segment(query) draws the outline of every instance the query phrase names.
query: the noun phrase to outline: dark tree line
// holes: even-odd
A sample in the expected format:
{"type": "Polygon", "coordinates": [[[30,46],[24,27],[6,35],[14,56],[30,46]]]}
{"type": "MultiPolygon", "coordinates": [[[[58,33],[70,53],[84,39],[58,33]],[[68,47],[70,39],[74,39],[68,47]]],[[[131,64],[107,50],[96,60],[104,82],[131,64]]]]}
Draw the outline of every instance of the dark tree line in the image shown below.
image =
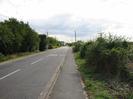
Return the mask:
{"type": "Polygon", "coordinates": [[[47,45],[47,38],[45,34],[41,34],[39,35],[40,41],[40,42],[39,46],[40,44],[39,49],[40,51],[44,51],[46,49],[47,45]]]}
{"type": "Polygon", "coordinates": [[[30,27],[28,23],[24,23],[23,21],[18,21],[17,19],[13,18],[9,18],[9,19],[2,22],[0,22],[0,54],[8,55],[9,54],[24,52],[30,52],[38,50],[43,51],[47,48],[47,44],[48,46],[49,44],[50,48],[54,48],[56,45],[56,47],[60,45],[60,42],[54,38],[50,37],[47,38],[45,34],[39,34],[30,27]]]}
{"type": "Polygon", "coordinates": [[[9,18],[9,20],[5,20],[4,22],[0,22],[0,53],[1,53],[5,55],[14,53],[25,52],[29,52],[37,50],[39,50],[39,40],[40,42],[39,35],[31,28],[30,27],[28,23],[25,23],[21,21],[19,21],[13,18],[9,18]]]}

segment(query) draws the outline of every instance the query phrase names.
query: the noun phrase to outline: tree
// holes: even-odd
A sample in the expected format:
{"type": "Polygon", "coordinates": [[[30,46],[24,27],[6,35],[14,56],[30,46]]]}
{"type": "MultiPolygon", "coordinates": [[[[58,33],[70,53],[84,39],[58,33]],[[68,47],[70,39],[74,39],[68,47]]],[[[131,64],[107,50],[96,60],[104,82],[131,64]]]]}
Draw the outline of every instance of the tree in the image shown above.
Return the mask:
{"type": "Polygon", "coordinates": [[[39,36],[40,40],[39,49],[40,51],[44,51],[46,48],[47,43],[46,36],[45,34],[40,34],[39,36]]]}
{"type": "Polygon", "coordinates": [[[60,46],[60,42],[56,39],[52,37],[48,37],[47,40],[49,41],[47,41],[50,49],[54,47],[60,46]]]}
{"type": "Polygon", "coordinates": [[[30,51],[34,51],[39,49],[39,37],[37,33],[32,29],[31,28],[29,25],[30,24],[27,24],[14,18],[9,18],[9,20],[5,20],[4,22],[0,22],[0,53],[7,55],[8,54],[23,52],[30,51]]]}
{"type": "Polygon", "coordinates": [[[9,54],[13,52],[13,45],[12,47],[13,43],[13,40],[14,36],[10,31],[10,30],[7,26],[7,25],[2,22],[0,24],[0,52],[6,55],[7,54],[9,54]]]}

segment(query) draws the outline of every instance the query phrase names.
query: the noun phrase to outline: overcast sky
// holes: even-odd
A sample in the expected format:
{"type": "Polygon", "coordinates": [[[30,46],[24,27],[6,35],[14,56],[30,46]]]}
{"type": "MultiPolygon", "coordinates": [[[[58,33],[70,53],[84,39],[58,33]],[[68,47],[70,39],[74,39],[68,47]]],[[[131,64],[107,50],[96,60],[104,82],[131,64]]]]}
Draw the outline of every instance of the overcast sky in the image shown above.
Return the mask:
{"type": "Polygon", "coordinates": [[[48,31],[50,35],[54,36],[60,40],[68,41],[69,42],[74,40],[74,32],[76,29],[77,33],[77,37],[80,41],[81,38],[82,40],[93,39],[97,36],[97,33],[102,32],[108,33],[109,32],[113,34],[120,35],[127,37],[129,37],[132,41],[133,39],[133,16],[132,12],[133,8],[133,0],[0,0],[0,21],[1,21],[10,17],[13,17],[19,19],[17,20],[22,20],[29,23],[31,26],[33,28],[39,33],[45,34],[48,31]]]}

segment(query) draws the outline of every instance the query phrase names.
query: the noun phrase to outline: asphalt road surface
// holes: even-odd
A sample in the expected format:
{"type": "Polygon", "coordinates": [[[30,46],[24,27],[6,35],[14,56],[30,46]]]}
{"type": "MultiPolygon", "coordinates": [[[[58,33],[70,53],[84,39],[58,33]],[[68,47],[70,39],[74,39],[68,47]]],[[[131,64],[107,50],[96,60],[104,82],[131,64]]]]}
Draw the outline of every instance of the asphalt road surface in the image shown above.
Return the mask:
{"type": "Polygon", "coordinates": [[[40,99],[39,95],[40,96],[42,96],[42,93],[47,93],[43,91],[46,91],[48,85],[50,85],[49,82],[53,78],[56,73],[55,71],[63,64],[62,68],[58,69],[60,70],[59,75],[57,81],[55,79],[55,85],[51,91],[51,93],[49,97],[47,98],[52,99],[85,99],[85,97],[83,94],[83,89],[80,82],[80,77],[78,71],[76,70],[75,63],[72,52],[72,49],[68,47],[62,47],[56,49],[45,51],[45,52],[26,57],[20,60],[13,61],[0,64],[0,99],[40,99]]]}
{"type": "Polygon", "coordinates": [[[0,64],[0,99],[38,99],[38,97],[49,81],[54,73],[54,72],[59,65],[60,65],[64,58],[67,52],[70,48],[66,47],[62,47],[62,48],[55,49],[44,52],[46,53],[39,54],[16,61],[3,64],[0,64]]]}

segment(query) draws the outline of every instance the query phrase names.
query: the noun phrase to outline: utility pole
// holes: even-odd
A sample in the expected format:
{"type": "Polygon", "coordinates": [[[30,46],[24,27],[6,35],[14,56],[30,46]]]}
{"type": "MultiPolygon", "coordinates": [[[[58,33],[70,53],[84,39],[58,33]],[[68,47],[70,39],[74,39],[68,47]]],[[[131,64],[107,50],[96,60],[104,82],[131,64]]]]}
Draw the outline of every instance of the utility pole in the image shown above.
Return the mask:
{"type": "Polygon", "coordinates": [[[103,37],[103,33],[101,32],[102,33],[98,33],[100,37],[103,37]]]}
{"type": "Polygon", "coordinates": [[[76,33],[76,29],[75,32],[75,43],[76,41],[76,35],[77,37],[76,33]]]}
{"type": "Polygon", "coordinates": [[[48,36],[48,31],[47,33],[47,38],[48,36]]]}
{"type": "Polygon", "coordinates": [[[46,41],[47,39],[47,44],[46,49],[48,49],[49,45],[48,35],[49,33],[47,31],[46,41]]]}

